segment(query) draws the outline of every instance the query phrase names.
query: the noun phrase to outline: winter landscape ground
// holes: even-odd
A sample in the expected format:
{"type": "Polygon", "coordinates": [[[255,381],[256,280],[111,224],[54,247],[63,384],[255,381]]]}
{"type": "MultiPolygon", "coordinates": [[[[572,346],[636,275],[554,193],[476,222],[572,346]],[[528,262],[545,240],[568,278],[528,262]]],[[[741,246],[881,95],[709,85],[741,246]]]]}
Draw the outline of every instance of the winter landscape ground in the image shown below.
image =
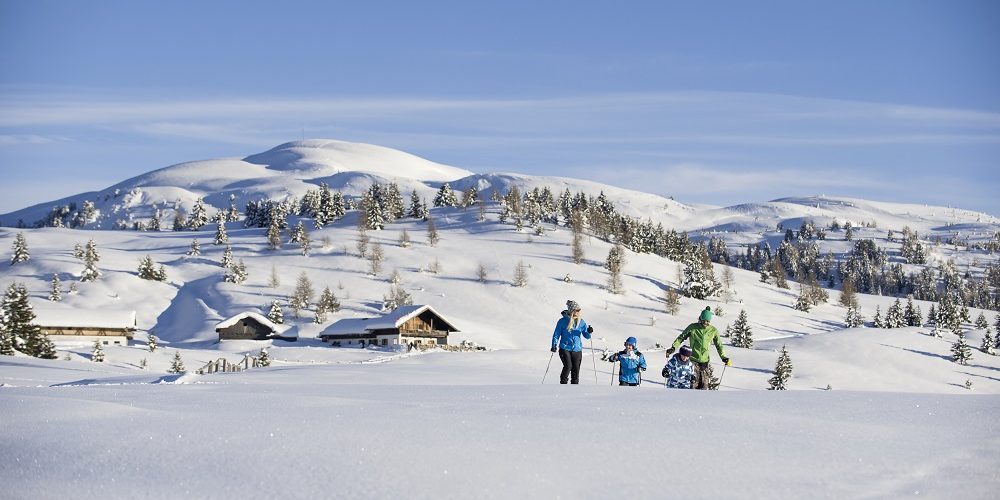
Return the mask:
{"type": "Polygon", "coordinates": [[[137,330],[130,346],[103,346],[103,362],[95,362],[93,345],[57,342],[54,360],[19,353],[0,357],[0,446],[7,456],[4,477],[11,498],[110,496],[147,498],[210,497],[598,498],[611,495],[697,498],[994,497],[1000,482],[1000,443],[994,418],[1000,406],[1000,359],[988,352],[997,344],[1000,218],[957,208],[813,195],[726,207],[704,206],[575,179],[502,173],[480,175],[379,146],[307,139],[245,157],[176,164],[106,188],[0,215],[0,248],[12,250],[0,273],[11,306],[11,284],[24,284],[34,311],[71,318],[93,311],[136,311],[137,330]],[[331,346],[317,337],[338,320],[383,315],[400,289],[415,304],[429,304],[457,326],[448,343],[472,342],[486,350],[458,351],[331,346]],[[715,365],[719,391],[666,390],[661,374],[666,348],[706,306],[718,309],[713,325],[736,328],[742,310],[753,342],[723,338],[732,366],[715,365]],[[558,386],[559,359],[550,357],[551,332],[567,299],[578,301],[595,335],[585,346],[581,386],[558,386]],[[218,340],[214,325],[243,311],[269,315],[276,301],[283,310],[284,331],[297,341],[218,340]],[[638,389],[616,387],[605,354],[635,336],[651,367],[638,389]],[[235,362],[267,350],[271,365],[233,373],[195,374],[195,370],[220,357],[235,362]],[[782,346],[795,366],[784,390],[768,391],[782,346]],[[92,241],[97,249],[99,278],[90,281],[73,247],[92,241]],[[347,210],[331,218],[315,194],[322,184],[347,199],[347,210]],[[376,207],[388,209],[390,184],[406,199],[403,217],[372,219],[376,207]],[[318,292],[328,286],[340,302],[323,324],[315,322],[318,292]],[[316,292],[296,317],[288,303],[304,275],[316,292]],[[866,321],[847,327],[848,308],[839,303],[846,281],[859,290],[853,307],[866,321]],[[920,321],[887,325],[896,301],[906,306],[910,295],[920,321]],[[430,243],[427,219],[410,216],[410,194],[427,205],[440,241],[430,243]],[[445,184],[460,194],[476,188],[477,203],[435,202],[445,184]],[[617,243],[625,250],[618,282],[607,260],[617,243]],[[146,255],[165,272],[161,280],[138,269],[146,255]],[[306,243],[289,241],[299,221],[307,231],[306,243]],[[50,300],[53,276],[60,277],[60,301],[50,300]],[[272,244],[267,234],[278,219],[286,223],[272,244]],[[961,332],[972,358],[955,354],[961,332]],[[377,243],[385,256],[376,263],[370,256],[377,243]],[[672,291],[680,297],[675,311],[668,311],[672,291]],[[171,369],[178,354],[187,370],[171,369]],[[227,245],[234,263],[222,266],[227,245]],[[203,226],[194,222],[205,206],[203,226]]]}

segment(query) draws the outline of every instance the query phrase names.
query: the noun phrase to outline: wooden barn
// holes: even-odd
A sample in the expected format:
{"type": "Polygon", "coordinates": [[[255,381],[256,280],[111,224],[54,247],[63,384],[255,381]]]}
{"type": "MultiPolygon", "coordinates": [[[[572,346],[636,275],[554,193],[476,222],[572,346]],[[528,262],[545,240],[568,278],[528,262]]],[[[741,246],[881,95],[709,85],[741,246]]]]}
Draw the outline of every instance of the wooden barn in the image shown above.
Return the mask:
{"type": "Polygon", "coordinates": [[[289,327],[275,324],[264,316],[254,312],[244,312],[218,323],[215,329],[219,336],[219,340],[273,340],[296,341],[298,337],[284,335],[289,327]]]}
{"type": "Polygon", "coordinates": [[[366,346],[370,345],[385,346],[402,346],[409,345],[421,347],[447,344],[448,334],[459,331],[453,324],[428,305],[413,305],[400,307],[382,317],[341,319],[328,327],[318,336],[322,341],[337,346],[366,346]]]}
{"type": "Polygon", "coordinates": [[[34,312],[36,316],[34,322],[56,345],[92,345],[96,340],[105,345],[127,345],[131,341],[136,330],[136,311],[102,309],[98,310],[61,309],[35,307],[34,312]]]}

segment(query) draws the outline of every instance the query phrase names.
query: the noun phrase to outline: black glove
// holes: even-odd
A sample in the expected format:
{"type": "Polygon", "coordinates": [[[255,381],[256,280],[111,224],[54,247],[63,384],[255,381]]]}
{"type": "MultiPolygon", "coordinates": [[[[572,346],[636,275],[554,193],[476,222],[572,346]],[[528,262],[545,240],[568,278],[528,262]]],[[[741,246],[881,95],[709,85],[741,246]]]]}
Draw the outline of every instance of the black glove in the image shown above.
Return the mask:
{"type": "Polygon", "coordinates": [[[662,370],[661,373],[661,375],[665,378],[666,378],[670,375],[669,374],[668,366],[665,365],[662,370]]]}
{"type": "Polygon", "coordinates": [[[593,327],[588,325],[587,329],[587,333],[593,333],[594,330],[593,327]]]}
{"type": "Polygon", "coordinates": [[[557,347],[553,346],[552,348],[551,346],[551,352],[553,353],[557,352],[557,347]]]}
{"type": "Polygon", "coordinates": [[[721,359],[725,365],[730,366],[730,359],[726,357],[722,357],[721,359]]]}
{"type": "Polygon", "coordinates": [[[667,357],[668,357],[671,355],[675,352],[675,348],[673,347],[669,347],[665,352],[667,357]]]}

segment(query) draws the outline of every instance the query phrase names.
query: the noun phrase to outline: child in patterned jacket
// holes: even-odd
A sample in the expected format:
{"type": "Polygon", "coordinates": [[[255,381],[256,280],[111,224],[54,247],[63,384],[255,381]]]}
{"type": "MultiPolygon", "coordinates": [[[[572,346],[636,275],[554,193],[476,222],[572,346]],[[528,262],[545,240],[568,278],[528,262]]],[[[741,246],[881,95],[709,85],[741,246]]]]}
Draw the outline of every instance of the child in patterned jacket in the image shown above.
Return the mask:
{"type": "Polygon", "coordinates": [[[679,350],[668,362],[662,370],[662,374],[667,380],[667,387],[671,388],[690,389],[692,381],[694,377],[694,368],[690,358],[692,350],[687,346],[682,346],[679,350]]]}

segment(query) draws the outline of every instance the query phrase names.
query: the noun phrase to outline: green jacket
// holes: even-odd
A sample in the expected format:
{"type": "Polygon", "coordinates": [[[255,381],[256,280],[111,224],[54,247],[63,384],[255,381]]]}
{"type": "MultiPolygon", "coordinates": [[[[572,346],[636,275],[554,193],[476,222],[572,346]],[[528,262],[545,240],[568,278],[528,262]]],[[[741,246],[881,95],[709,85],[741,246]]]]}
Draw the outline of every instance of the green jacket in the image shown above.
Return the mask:
{"type": "Polygon", "coordinates": [[[691,358],[694,362],[705,363],[709,362],[710,358],[709,348],[711,343],[716,346],[720,358],[725,357],[722,344],[717,330],[713,325],[703,326],[699,323],[690,324],[673,343],[673,350],[679,348],[686,339],[690,338],[690,345],[692,352],[691,358]]]}

